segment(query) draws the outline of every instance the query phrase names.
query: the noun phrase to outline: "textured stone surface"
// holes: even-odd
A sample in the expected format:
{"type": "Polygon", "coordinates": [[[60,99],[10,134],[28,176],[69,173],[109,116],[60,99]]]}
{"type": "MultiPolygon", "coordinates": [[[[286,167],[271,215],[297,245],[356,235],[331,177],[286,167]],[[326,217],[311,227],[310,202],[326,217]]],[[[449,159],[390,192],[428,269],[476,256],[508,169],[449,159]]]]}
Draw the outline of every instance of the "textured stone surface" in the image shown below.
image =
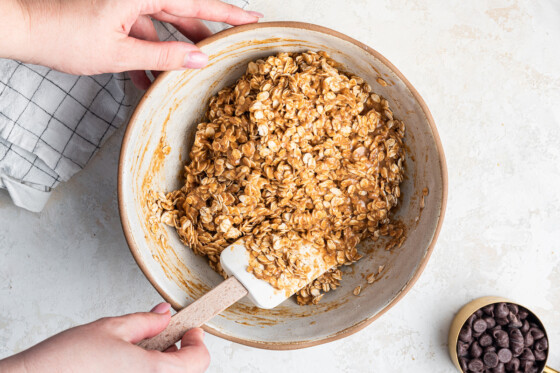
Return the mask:
{"type": "MultiPolygon", "coordinates": [[[[297,20],[317,23],[341,31],[375,48],[393,62],[422,94],[435,118],[446,153],[449,170],[449,200],[446,219],[435,251],[424,273],[411,292],[387,314],[361,332],[343,340],[305,350],[284,352],[256,350],[208,335],[206,340],[212,355],[211,372],[355,372],[449,372],[453,369],[446,351],[447,330],[454,313],[467,301],[482,295],[501,295],[522,303],[536,311],[548,328],[551,347],[550,366],[560,367],[560,55],[560,7],[556,1],[415,1],[409,0],[359,1],[286,1],[252,0],[252,9],[266,13],[266,20],[297,20]]],[[[13,353],[65,328],[104,316],[149,309],[161,299],[140,272],[128,250],[121,230],[116,201],[116,176],[121,130],[110,140],[86,169],[66,184],[60,186],[42,214],[34,214],[14,208],[6,194],[0,192],[0,358],[13,353]]]]}

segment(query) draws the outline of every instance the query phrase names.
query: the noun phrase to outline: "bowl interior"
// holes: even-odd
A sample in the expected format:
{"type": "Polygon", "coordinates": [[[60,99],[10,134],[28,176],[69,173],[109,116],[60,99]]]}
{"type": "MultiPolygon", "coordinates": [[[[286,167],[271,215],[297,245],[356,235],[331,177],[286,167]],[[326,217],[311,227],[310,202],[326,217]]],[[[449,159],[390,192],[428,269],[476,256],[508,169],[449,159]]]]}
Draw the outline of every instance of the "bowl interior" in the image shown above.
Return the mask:
{"type": "Polygon", "coordinates": [[[224,32],[201,43],[201,49],[210,55],[210,63],[205,69],[169,72],[162,75],[144,97],[130,122],[123,144],[119,174],[119,199],[124,230],[133,254],[144,272],[161,294],[177,308],[185,306],[222,281],[221,277],[210,269],[204,258],[197,256],[180,242],[174,230],[151,219],[151,212],[146,202],[150,191],[168,192],[181,186],[183,166],[197,126],[204,114],[209,98],[222,88],[231,84],[244,73],[247,62],[282,51],[324,50],[344,66],[345,70],[364,78],[376,92],[388,99],[396,117],[405,121],[407,150],[406,167],[407,176],[401,187],[402,200],[395,216],[407,226],[407,239],[401,247],[386,252],[385,241],[365,242],[360,245],[364,258],[352,266],[344,267],[341,287],[326,294],[320,304],[313,306],[298,306],[292,298],[273,310],[257,309],[245,298],[209,322],[206,327],[211,332],[232,340],[259,347],[282,349],[304,347],[347,335],[365,325],[389,307],[410,287],[425,265],[440,227],[446,196],[446,176],[442,149],[428,110],[412,87],[385,59],[374,51],[338,33],[312,25],[291,23],[272,23],[239,27],[224,32]],[[383,264],[384,268],[377,282],[367,285],[365,277],[383,264]],[[429,192],[421,209],[422,188],[428,188],[429,192]],[[362,285],[361,295],[355,297],[351,291],[358,285],[362,285]],[[388,86],[379,85],[378,78],[384,79],[388,86]]]}

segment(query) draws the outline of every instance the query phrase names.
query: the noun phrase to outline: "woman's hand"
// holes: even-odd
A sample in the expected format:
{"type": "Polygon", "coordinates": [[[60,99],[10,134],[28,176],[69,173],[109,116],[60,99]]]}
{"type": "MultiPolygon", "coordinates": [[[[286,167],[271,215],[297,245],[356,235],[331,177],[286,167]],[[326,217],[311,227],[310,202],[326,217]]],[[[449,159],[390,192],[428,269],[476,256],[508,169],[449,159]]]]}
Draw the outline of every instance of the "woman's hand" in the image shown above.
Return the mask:
{"type": "Polygon", "coordinates": [[[56,335],[21,353],[0,361],[0,371],[13,373],[56,372],[170,372],[183,372],[196,373],[206,371],[210,361],[209,354],[203,342],[203,330],[198,328],[190,330],[183,336],[180,350],[173,346],[165,352],[147,351],[135,345],[143,339],[153,337],[165,329],[171,318],[169,303],[161,303],[148,313],[138,313],[117,317],[104,318],[92,323],[73,328],[56,335]]]}
{"type": "MultiPolygon", "coordinates": [[[[88,75],[111,72],[155,70],[160,71],[204,67],[208,58],[194,45],[176,41],[160,42],[151,18],[172,24],[190,40],[195,43],[212,34],[200,19],[222,22],[237,25],[257,22],[262,14],[245,10],[216,0],[2,0],[0,6],[0,56],[46,66],[67,73],[79,75],[88,75]]],[[[134,82],[144,88],[150,83],[145,74],[132,74],[134,82]]]]}

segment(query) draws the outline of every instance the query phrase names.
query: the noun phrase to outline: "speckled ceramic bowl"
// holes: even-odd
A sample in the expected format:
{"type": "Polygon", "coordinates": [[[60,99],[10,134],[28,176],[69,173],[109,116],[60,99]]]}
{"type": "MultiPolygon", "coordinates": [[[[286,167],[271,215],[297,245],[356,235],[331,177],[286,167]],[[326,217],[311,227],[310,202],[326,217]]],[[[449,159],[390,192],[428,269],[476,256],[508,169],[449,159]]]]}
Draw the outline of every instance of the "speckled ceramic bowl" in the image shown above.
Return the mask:
{"type": "Polygon", "coordinates": [[[403,201],[395,215],[407,225],[407,239],[400,248],[385,252],[382,243],[365,242],[360,246],[365,258],[345,269],[341,287],[327,294],[317,306],[299,306],[291,299],[271,311],[258,309],[247,300],[242,300],[205,325],[205,329],[212,334],[247,345],[271,349],[296,349],[320,344],[347,336],[367,326],[401,299],[419,277],[433,250],[443,219],[447,193],[447,175],[443,151],[431,114],[419,94],[397,69],[375,50],[338,32],[311,24],[279,22],[237,27],[215,35],[198,44],[211,58],[205,69],[167,72],[161,75],[140,102],[128,126],[122,146],[119,169],[119,205],[124,232],[133,255],[144,273],[161,295],[177,309],[189,304],[221,281],[221,277],[210,269],[204,258],[196,256],[180,242],[175,231],[165,226],[152,223],[146,201],[148,191],[170,191],[180,187],[182,168],[193,140],[196,126],[203,116],[209,98],[221,88],[231,84],[243,74],[248,62],[282,51],[325,50],[347,70],[362,77],[379,93],[388,99],[396,117],[404,120],[407,129],[406,140],[408,151],[406,160],[407,176],[401,188],[403,201]],[[381,264],[384,268],[377,281],[365,287],[365,277],[378,269],[381,264]],[[422,188],[428,188],[430,194],[425,197],[425,208],[421,208],[422,188]],[[354,296],[351,291],[358,285],[364,286],[359,296],[354,296]],[[377,81],[379,77],[389,84],[383,87],[377,81]]]}

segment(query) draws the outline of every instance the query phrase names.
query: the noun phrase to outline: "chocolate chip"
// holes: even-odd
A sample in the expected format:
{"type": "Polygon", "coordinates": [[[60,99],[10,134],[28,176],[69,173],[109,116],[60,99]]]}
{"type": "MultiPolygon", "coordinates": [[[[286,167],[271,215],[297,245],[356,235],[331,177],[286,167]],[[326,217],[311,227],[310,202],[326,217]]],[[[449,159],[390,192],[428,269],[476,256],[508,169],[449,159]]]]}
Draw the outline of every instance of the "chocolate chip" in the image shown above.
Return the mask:
{"type": "Polygon", "coordinates": [[[502,330],[502,326],[498,325],[497,325],[493,327],[492,330],[502,330]]]}
{"type": "Polygon", "coordinates": [[[487,329],[491,329],[495,327],[496,326],[496,322],[495,319],[489,316],[482,317],[484,318],[482,319],[486,322],[487,326],[487,329]]]}
{"type": "Polygon", "coordinates": [[[483,370],[484,368],[484,364],[481,359],[475,358],[468,363],[468,369],[474,372],[479,372],[483,370]]]}
{"type": "Polygon", "coordinates": [[[520,328],[524,325],[523,324],[518,318],[516,314],[510,313],[509,317],[508,315],[509,322],[508,327],[513,328],[520,328]]]}
{"type": "Polygon", "coordinates": [[[534,350],[537,351],[544,351],[548,349],[548,342],[546,337],[543,337],[535,342],[534,346],[534,350]]]}
{"type": "Polygon", "coordinates": [[[499,350],[497,354],[500,362],[507,363],[511,361],[513,357],[511,350],[510,350],[506,348],[503,348],[499,350]]]}
{"type": "Polygon", "coordinates": [[[498,357],[498,355],[494,352],[489,352],[485,354],[484,353],[483,360],[485,365],[490,368],[493,368],[497,366],[499,362],[498,357]]]}
{"type": "Polygon", "coordinates": [[[502,318],[496,318],[496,323],[501,326],[505,326],[505,325],[509,324],[509,319],[506,317],[502,318]]]}
{"type": "Polygon", "coordinates": [[[457,351],[458,355],[459,356],[463,357],[468,355],[469,345],[470,344],[462,341],[458,341],[457,347],[457,351]]]}
{"type": "Polygon", "coordinates": [[[495,316],[498,318],[506,318],[510,312],[509,308],[507,307],[506,303],[500,303],[496,304],[494,311],[495,316]]]}
{"type": "Polygon", "coordinates": [[[504,364],[500,362],[495,368],[493,368],[491,372],[494,373],[505,373],[505,366],[504,364]]]}
{"type": "Polygon", "coordinates": [[[480,309],[476,311],[475,314],[478,318],[482,317],[483,315],[483,311],[480,309]]]}
{"type": "Polygon", "coordinates": [[[512,353],[514,357],[519,357],[521,354],[523,350],[523,348],[521,347],[517,347],[515,348],[511,348],[512,353]]]}
{"type": "Polygon", "coordinates": [[[524,372],[529,372],[533,369],[531,369],[534,365],[534,361],[530,360],[526,360],[520,359],[520,368],[522,368],[524,372]]]}
{"type": "Polygon", "coordinates": [[[492,345],[493,339],[492,341],[492,337],[489,334],[485,333],[484,334],[480,336],[479,341],[480,346],[485,347],[492,345]]]}
{"type": "Polygon", "coordinates": [[[459,357],[459,363],[463,372],[467,372],[468,368],[468,359],[467,359],[463,357],[459,357]]]}
{"type": "Polygon", "coordinates": [[[477,358],[481,356],[483,351],[478,342],[477,343],[476,341],[472,343],[469,350],[471,356],[475,358],[477,358]]]}
{"type": "Polygon", "coordinates": [[[488,346],[484,348],[484,353],[491,352],[496,352],[496,347],[492,346],[488,346]]]}
{"type": "Polygon", "coordinates": [[[473,331],[472,335],[474,340],[476,340],[484,333],[480,332],[477,332],[473,331]]]}
{"type": "Polygon", "coordinates": [[[492,330],[492,335],[498,347],[505,347],[503,348],[509,347],[509,337],[506,331],[502,330],[492,330]]]}
{"type": "Polygon", "coordinates": [[[533,352],[536,361],[542,361],[546,360],[547,356],[547,354],[545,351],[541,351],[535,350],[533,352]]]}
{"type": "Polygon", "coordinates": [[[468,324],[468,326],[472,326],[472,324],[477,318],[476,314],[472,314],[467,320],[466,324],[468,324]]]}
{"type": "Polygon", "coordinates": [[[525,346],[528,347],[532,346],[534,342],[534,339],[531,333],[530,334],[529,332],[525,334],[524,339],[525,346]]]}
{"type": "Polygon", "coordinates": [[[527,348],[525,348],[519,358],[522,362],[524,360],[535,361],[535,357],[531,349],[527,348]]]}
{"type": "Polygon", "coordinates": [[[483,312],[487,315],[492,316],[494,316],[494,305],[492,304],[487,306],[486,306],[482,308],[483,312]]]}
{"type": "Polygon", "coordinates": [[[470,327],[466,325],[464,325],[459,334],[459,339],[464,342],[470,343],[472,340],[472,331],[470,327]]]}
{"type": "Polygon", "coordinates": [[[532,335],[535,340],[538,340],[544,337],[544,332],[537,327],[531,327],[529,331],[532,335]]]}
{"type": "Polygon", "coordinates": [[[525,320],[529,314],[529,313],[526,309],[522,308],[519,308],[518,316],[520,320],[525,320]]]}
{"type": "Polygon", "coordinates": [[[518,356],[522,353],[524,346],[524,339],[522,334],[519,329],[511,329],[509,334],[510,340],[509,346],[514,356],[518,356]]]}
{"type": "Polygon", "coordinates": [[[514,357],[509,361],[511,362],[506,363],[505,366],[506,370],[511,371],[516,371],[519,369],[520,365],[520,361],[518,358],[514,357]]]}
{"type": "Polygon", "coordinates": [[[478,333],[482,333],[486,331],[487,327],[487,326],[486,322],[482,319],[478,319],[475,321],[474,322],[472,327],[474,331],[478,333]]]}
{"type": "Polygon", "coordinates": [[[520,329],[523,334],[524,332],[524,334],[528,332],[530,328],[529,322],[527,320],[523,320],[523,325],[520,329]]]}
{"type": "Polygon", "coordinates": [[[508,303],[507,306],[509,308],[510,312],[517,315],[519,311],[519,309],[517,305],[515,304],[508,303]]]}
{"type": "Polygon", "coordinates": [[[520,330],[518,329],[511,329],[509,332],[510,340],[516,340],[522,341],[523,337],[523,336],[520,330]]]}

